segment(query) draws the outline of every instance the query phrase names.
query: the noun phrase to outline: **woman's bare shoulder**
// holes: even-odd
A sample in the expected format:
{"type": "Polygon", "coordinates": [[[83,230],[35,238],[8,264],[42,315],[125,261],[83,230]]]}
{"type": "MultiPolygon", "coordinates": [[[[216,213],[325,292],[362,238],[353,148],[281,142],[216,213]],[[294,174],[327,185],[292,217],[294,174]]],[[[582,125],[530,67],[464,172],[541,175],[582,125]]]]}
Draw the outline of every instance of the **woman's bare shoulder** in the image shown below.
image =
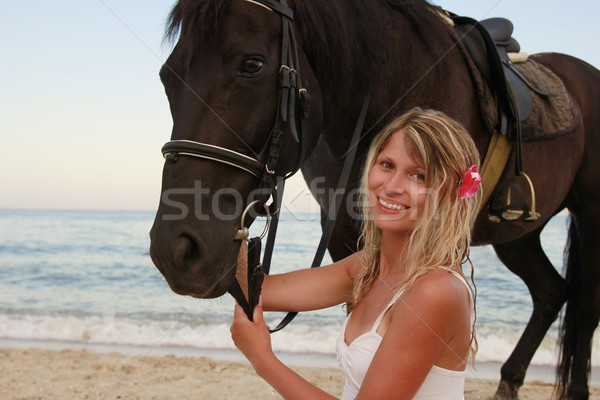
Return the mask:
{"type": "Polygon", "coordinates": [[[345,269],[350,277],[354,280],[354,279],[359,273],[362,267],[363,262],[362,261],[362,250],[352,254],[348,256],[343,259],[338,261],[333,264],[341,267],[345,269]]]}
{"type": "Polygon", "coordinates": [[[436,310],[436,314],[441,313],[448,313],[453,314],[459,310],[463,310],[464,306],[469,304],[469,295],[465,285],[458,277],[446,270],[439,269],[430,271],[418,278],[415,282],[403,296],[403,301],[410,305],[411,304],[419,303],[419,308],[424,307],[430,310],[436,310]]]}

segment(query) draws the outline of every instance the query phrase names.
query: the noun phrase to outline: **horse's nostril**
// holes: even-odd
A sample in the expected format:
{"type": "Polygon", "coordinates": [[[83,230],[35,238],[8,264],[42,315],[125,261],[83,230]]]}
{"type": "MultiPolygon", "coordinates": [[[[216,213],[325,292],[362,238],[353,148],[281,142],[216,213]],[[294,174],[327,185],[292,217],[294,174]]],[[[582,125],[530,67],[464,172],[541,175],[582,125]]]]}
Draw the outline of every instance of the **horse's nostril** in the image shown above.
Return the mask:
{"type": "Polygon", "coordinates": [[[182,235],[176,242],[174,248],[174,254],[175,264],[176,268],[182,271],[188,270],[199,263],[200,252],[198,245],[190,236],[186,235],[182,235]]]}

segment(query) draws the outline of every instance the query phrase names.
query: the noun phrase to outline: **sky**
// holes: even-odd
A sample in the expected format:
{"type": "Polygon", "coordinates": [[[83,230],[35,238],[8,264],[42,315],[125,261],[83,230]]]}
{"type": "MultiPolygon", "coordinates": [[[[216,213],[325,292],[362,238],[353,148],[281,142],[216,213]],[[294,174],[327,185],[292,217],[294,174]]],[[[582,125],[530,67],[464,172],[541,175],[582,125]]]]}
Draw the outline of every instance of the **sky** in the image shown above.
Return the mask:
{"type": "MultiPolygon", "coordinates": [[[[172,0],[20,0],[0,3],[0,172],[0,208],[29,209],[152,210],[158,206],[163,160],[159,149],[169,140],[172,122],[166,97],[158,76],[158,71],[172,49],[162,41],[166,17],[173,4],[172,0]]],[[[437,0],[437,4],[455,13],[479,19],[502,16],[511,19],[515,25],[514,35],[527,53],[550,51],[567,53],[600,67],[600,52],[596,43],[600,36],[600,3],[596,1],[486,0],[437,0]]],[[[292,178],[287,197],[297,210],[314,208],[299,176],[292,178]]]]}

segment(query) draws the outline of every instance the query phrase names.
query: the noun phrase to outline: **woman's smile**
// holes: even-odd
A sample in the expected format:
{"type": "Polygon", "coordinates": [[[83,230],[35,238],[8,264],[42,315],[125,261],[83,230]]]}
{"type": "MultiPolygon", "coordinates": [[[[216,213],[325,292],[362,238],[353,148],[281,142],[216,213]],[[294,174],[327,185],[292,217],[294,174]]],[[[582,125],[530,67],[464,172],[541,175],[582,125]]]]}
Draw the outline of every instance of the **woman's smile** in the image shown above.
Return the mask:
{"type": "Polygon", "coordinates": [[[378,202],[383,211],[386,212],[395,213],[409,209],[411,207],[409,207],[405,205],[396,203],[388,199],[389,200],[384,200],[383,198],[379,197],[378,198],[378,202]]]}

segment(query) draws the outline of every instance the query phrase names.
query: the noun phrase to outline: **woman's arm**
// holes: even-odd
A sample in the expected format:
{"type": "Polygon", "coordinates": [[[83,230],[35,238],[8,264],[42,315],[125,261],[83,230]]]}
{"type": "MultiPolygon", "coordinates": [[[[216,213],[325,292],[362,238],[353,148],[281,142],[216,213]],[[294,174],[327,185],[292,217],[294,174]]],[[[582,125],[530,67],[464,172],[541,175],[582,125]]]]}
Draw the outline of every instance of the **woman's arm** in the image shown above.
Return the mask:
{"type": "MultiPolygon", "coordinates": [[[[262,287],[262,295],[263,307],[265,311],[306,311],[324,308],[343,303],[351,299],[353,286],[353,278],[358,272],[360,267],[358,254],[354,254],[346,258],[330,265],[312,269],[304,269],[282,274],[266,275],[262,287]]],[[[239,253],[236,277],[246,294],[247,278],[247,244],[243,242],[239,253]]]]}
{"type": "Polygon", "coordinates": [[[465,368],[470,344],[470,300],[463,284],[447,273],[434,271],[429,273],[420,279],[397,301],[390,311],[391,317],[380,346],[374,357],[366,375],[356,400],[397,399],[412,399],[422,385],[433,365],[441,366],[448,369],[461,370],[465,368]],[[446,364],[437,364],[443,360],[446,364]]]}
{"type": "Polygon", "coordinates": [[[240,306],[236,304],[233,323],[230,330],[235,344],[251,363],[257,374],[270,384],[281,396],[288,400],[303,399],[330,400],[335,398],[310,383],[290,369],[277,358],[272,351],[270,337],[267,327],[263,319],[262,302],[254,308],[253,321],[249,320],[240,306]]]}

